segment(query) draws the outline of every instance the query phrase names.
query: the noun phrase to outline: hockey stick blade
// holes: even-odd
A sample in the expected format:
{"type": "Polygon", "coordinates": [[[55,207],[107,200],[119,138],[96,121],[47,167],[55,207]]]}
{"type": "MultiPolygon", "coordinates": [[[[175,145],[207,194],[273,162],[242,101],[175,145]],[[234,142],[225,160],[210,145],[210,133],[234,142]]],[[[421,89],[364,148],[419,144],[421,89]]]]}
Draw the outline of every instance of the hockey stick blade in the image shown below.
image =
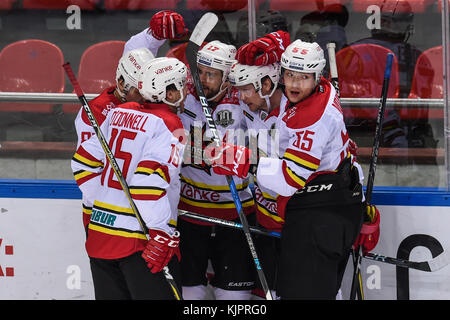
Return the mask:
{"type": "MultiPolygon", "coordinates": [[[[441,269],[450,264],[450,255],[445,251],[431,260],[419,262],[395,258],[386,256],[371,252],[365,254],[361,257],[368,260],[377,261],[383,263],[391,264],[396,266],[419,270],[427,272],[433,272],[441,269]]],[[[203,215],[179,209],[178,212],[179,216],[182,216],[200,221],[216,224],[220,226],[238,229],[242,229],[242,224],[236,222],[203,215]]],[[[249,226],[250,231],[253,233],[276,238],[280,238],[281,234],[278,232],[268,230],[258,227],[249,226]]]]}
{"type": "Polygon", "coordinates": [[[403,267],[428,272],[434,272],[439,270],[447,266],[450,262],[450,256],[446,250],[431,260],[418,262],[405,260],[401,259],[396,259],[388,257],[373,253],[366,253],[363,257],[367,259],[395,265],[399,267],[403,267]]]}
{"type": "Polygon", "coordinates": [[[189,41],[194,43],[198,45],[200,47],[205,39],[215,26],[216,25],[218,21],[218,16],[213,13],[209,12],[204,14],[198,22],[191,35],[189,41]]]}

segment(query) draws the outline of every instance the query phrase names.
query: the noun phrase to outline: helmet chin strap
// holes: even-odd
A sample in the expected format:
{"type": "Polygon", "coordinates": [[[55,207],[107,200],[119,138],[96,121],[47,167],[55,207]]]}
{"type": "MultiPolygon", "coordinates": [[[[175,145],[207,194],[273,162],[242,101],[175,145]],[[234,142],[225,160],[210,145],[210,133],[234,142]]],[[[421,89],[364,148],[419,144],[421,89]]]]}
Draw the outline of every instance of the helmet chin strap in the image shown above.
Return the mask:
{"type": "Polygon", "coordinates": [[[180,105],[184,98],[184,95],[183,90],[179,90],[180,94],[180,99],[178,99],[178,100],[174,102],[170,102],[165,98],[162,99],[163,102],[169,105],[176,107],[178,110],[180,106],[180,105]]]}
{"type": "Polygon", "coordinates": [[[127,92],[125,92],[125,93],[121,91],[118,85],[116,86],[116,90],[119,96],[120,96],[120,100],[125,103],[126,101],[127,103],[126,96],[127,92]]]}
{"type": "Polygon", "coordinates": [[[222,94],[227,90],[227,86],[224,86],[226,87],[222,89],[222,87],[225,83],[226,82],[222,82],[221,86],[217,94],[211,98],[207,98],[207,101],[212,101],[222,94]]]}

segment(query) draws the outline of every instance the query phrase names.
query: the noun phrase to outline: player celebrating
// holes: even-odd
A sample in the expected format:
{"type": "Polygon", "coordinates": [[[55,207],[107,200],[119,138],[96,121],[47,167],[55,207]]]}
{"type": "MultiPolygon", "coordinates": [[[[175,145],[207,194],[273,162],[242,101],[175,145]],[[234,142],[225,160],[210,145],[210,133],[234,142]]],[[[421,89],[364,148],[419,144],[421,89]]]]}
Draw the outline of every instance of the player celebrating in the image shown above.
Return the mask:
{"type": "Polygon", "coordinates": [[[109,112],[101,126],[113,154],[119,161],[120,168],[127,183],[132,197],[148,230],[151,240],[147,240],[120,184],[116,179],[113,171],[97,138],[93,137],[81,144],[72,160],[72,167],[76,181],[83,193],[90,199],[94,199],[93,210],[89,224],[86,246],[90,261],[96,299],[173,299],[173,294],[161,271],[168,263],[174,281],[179,281],[179,267],[177,258],[172,255],[178,255],[179,234],[176,230],[177,216],[176,204],[179,198],[180,187],[179,176],[185,139],[182,124],[176,113],[178,107],[182,108],[186,94],[185,84],[187,72],[186,65],[174,58],[159,58],[151,61],[142,67],[143,72],[140,79],[139,91],[146,101],[142,104],[131,102],[120,105],[109,112]]]}
{"type": "MultiPolygon", "coordinates": [[[[275,130],[269,133],[280,111],[280,107],[284,108],[287,100],[282,91],[278,86],[280,67],[279,63],[257,66],[250,66],[238,63],[234,64],[228,77],[231,85],[238,89],[242,108],[246,118],[250,141],[249,145],[254,156],[250,163],[256,163],[258,155],[270,156],[272,152],[278,152],[277,137],[275,130]]],[[[256,213],[258,224],[269,230],[280,232],[284,221],[277,211],[277,194],[270,190],[259,186],[254,178],[254,188],[256,207],[256,213]]],[[[255,236],[255,245],[272,294],[275,298],[275,284],[279,247],[279,239],[262,236],[255,236]]],[[[256,290],[257,295],[259,290],[256,290]]]]}
{"type": "MultiPolygon", "coordinates": [[[[278,193],[278,212],[285,214],[285,222],[282,229],[280,263],[278,274],[277,293],[284,299],[335,299],[340,286],[351,248],[361,229],[365,209],[362,190],[362,172],[354,157],[349,151],[349,138],[345,126],[339,99],[332,85],[321,76],[325,63],[323,51],[317,43],[309,43],[296,40],[281,55],[281,76],[288,102],[284,111],[276,120],[275,127],[280,132],[280,158],[261,157],[257,169],[257,180],[260,185],[278,193]]],[[[368,223],[373,222],[375,231],[380,220],[376,217],[368,223]]]]}
{"type": "MultiPolygon", "coordinates": [[[[214,270],[214,276],[211,282],[217,300],[242,300],[250,298],[254,282],[254,270],[249,249],[242,231],[211,225],[191,219],[180,217],[179,228],[182,237],[180,248],[183,258],[181,262],[184,298],[198,300],[205,299],[207,280],[206,275],[209,259],[214,270]]],[[[186,130],[190,131],[191,147],[181,170],[181,195],[179,208],[187,211],[228,220],[238,220],[238,214],[225,176],[215,174],[203,156],[205,148],[212,140],[212,134],[208,128],[205,115],[197,96],[193,91],[186,99],[185,110],[180,116],[186,130]]],[[[235,47],[218,41],[210,41],[198,52],[197,59],[199,77],[209,104],[213,111],[213,117],[221,138],[228,137],[224,140],[243,145],[246,141],[243,134],[239,136],[245,141],[239,141],[235,134],[240,129],[244,134],[246,123],[237,95],[228,93],[230,88],[227,78],[234,61],[236,51],[235,47]]],[[[245,213],[250,221],[254,218],[254,204],[248,178],[233,178],[245,213]]]]}
{"type": "MultiPolygon", "coordinates": [[[[127,101],[140,103],[144,101],[138,90],[137,76],[144,64],[154,58],[153,54],[146,48],[139,48],[131,51],[124,55],[119,61],[116,73],[116,85],[105,89],[101,94],[89,102],[92,111],[99,125],[101,125],[110,110],[127,101]]],[[[85,141],[89,139],[95,132],[91,125],[89,120],[82,107],[75,118],[75,126],[78,139],[77,144],[77,148],[85,141]]],[[[82,198],[83,212],[83,224],[86,229],[92,213],[92,202],[83,194],[82,198]]]]}

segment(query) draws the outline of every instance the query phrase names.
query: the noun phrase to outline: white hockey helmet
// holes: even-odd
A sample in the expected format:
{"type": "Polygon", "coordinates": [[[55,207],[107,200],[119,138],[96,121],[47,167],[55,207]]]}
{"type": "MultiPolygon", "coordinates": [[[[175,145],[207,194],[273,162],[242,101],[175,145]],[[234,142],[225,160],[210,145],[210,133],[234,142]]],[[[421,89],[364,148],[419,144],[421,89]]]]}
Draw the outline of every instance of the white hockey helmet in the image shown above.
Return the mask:
{"type": "Polygon", "coordinates": [[[262,79],[268,76],[273,83],[273,87],[271,92],[266,97],[270,97],[273,93],[277,87],[280,75],[280,64],[277,62],[272,64],[267,65],[255,66],[251,66],[238,63],[233,64],[230,73],[228,77],[230,84],[234,86],[243,86],[249,84],[253,84],[256,92],[258,91],[261,98],[266,98],[262,94],[262,79]]]}
{"type": "Polygon", "coordinates": [[[320,45],[315,42],[312,43],[299,40],[296,40],[290,44],[282,54],[281,59],[281,67],[288,70],[306,73],[314,73],[316,82],[319,82],[326,63],[323,50],[320,45]]]}
{"type": "Polygon", "coordinates": [[[170,105],[178,107],[184,98],[183,88],[186,82],[187,72],[187,68],[185,64],[179,60],[175,58],[162,57],[151,60],[144,65],[140,74],[138,87],[141,95],[147,100],[154,102],[163,102],[170,105]],[[167,86],[171,85],[172,83],[181,94],[181,98],[174,103],[172,103],[166,100],[166,92],[167,86]]]}
{"type": "Polygon", "coordinates": [[[197,63],[212,68],[221,70],[223,73],[222,83],[226,81],[232,65],[236,62],[235,57],[237,51],[235,46],[226,44],[216,40],[208,43],[197,53],[197,63]]]}
{"type": "Polygon", "coordinates": [[[119,79],[123,78],[124,93],[117,89],[122,99],[125,99],[126,93],[133,87],[138,88],[138,77],[145,63],[155,58],[148,48],[139,48],[127,52],[123,55],[119,61],[116,73],[116,80],[118,86],[119,79]]]}

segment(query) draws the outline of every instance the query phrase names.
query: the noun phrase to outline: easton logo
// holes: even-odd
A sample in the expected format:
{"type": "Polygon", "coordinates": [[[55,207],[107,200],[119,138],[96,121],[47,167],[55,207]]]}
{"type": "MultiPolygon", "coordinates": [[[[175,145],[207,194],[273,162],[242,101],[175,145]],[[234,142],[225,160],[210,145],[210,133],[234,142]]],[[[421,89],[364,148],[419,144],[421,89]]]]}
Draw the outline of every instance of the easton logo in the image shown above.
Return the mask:
{"type": "Polygon", "coordinates": [[[155,71],[156,74],[161,74],[165,72],[170,71],[173,69],[172,66],[165,66],[167,67],[161,68],[155,71]]]}

